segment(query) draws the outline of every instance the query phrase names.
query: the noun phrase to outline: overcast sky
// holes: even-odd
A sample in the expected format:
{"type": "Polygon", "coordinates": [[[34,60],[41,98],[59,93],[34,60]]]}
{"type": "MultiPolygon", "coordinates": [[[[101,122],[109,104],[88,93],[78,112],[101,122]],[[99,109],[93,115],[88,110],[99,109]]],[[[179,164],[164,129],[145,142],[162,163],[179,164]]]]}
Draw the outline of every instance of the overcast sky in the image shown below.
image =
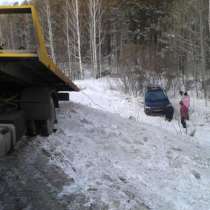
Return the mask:
{"type": "Polygon", "coordinates": [[[3,4],[7,5],[10,4],[14,4],[16,2],[21,2],[24,0],[2,0],[4,1],[0,0],[0,5],[5,5],[3,4]]]}

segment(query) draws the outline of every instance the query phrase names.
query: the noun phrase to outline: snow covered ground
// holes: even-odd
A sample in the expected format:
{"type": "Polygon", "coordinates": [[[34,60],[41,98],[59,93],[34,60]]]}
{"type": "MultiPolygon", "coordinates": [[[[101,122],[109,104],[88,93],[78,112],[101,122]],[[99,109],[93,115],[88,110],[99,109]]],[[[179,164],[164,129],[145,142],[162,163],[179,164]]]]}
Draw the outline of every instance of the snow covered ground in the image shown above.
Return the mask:
{"type": "MultiPolygon", "coordinates": [[[[91,79],[77,82],[78,86],[83,90],[79,93],[71,93],[71,100],[78,103],[94,108],[105,111],[113,113],[118,113],[121,117],[128,118],[133,117],[139,122],[144,123],[148,123],[153,126],[164,129],[179,135],[186,135],[185,129],[183,130],[180,122],[179,107],[180,97],[169,96],[170,100],[175,108],[175,114],[173,122],[168,122],[162,117],[149,117],[144,114],[144,106],[143,97],[136,97],[124,94],[122,91],[119,91],[120,81],[116,79],[104,78],[106,79],[97,80],[91,79]]],[[[208,147],[210,144],[210,108],[205,106],[204,100],[200,100],[195,98],[196,97],[191,97],[191,101],[190,120],[188,123],[188,135],[193,134],[194,140],[198,140],[199,142],[207,145],[208,147]]]]}
{"type": "MultiPolygon", "coordinates": [[[[193,126],[197,129],[194,138],[184,134],[176,119],[171,123],[166,122],[163,118],[157,117],[148,117],[143,114],[143,99],[137,99],[125,95],[117,90],[114,85],[110,85],[110,81],[104,80],[88,80],[77,83],[83,90],[79,93],[71,94],[71,99],[74,103],[63,103],[58,114],[59,123],[57,133],[43,141],[42,147],[51,155],[51,163],[61,167],[67,176],[71,177],[74,181],[64,186],[63,190],[58,196],[61,200],[79,193],[84,195],[88,198],[82,207],[73,209],[92,209],[96,210],[100,209],[115,210],[188,210],[210,210],[210,135],[208,110],[199,109],[201,110],[195,114],[196,105],[192,109],[192,119],[197,119],[193,126]]],[[[72,209],[71,204],[68,209],[72,209]]]]}
{"type": "Polygon", "coordinates": [[[149,125],[136,122],[134,119],[127,120],[120,117],[116,114],[112,114],[92,109],[82,105],[66,103],[62,105],[62,109],[59,113],[60,122],[57,133],[53,136],[48,138],[44,143],[44,149],[51,154],[51,162],[64,169],[65,173],[74,179],[74,183],[71,182],[63,188],[63,192],[59,194],[60,199],[65,199],[65,197],[79,193],[85,194],[89,198],[84,206],[88,206],[94,209],[125,210],[130,209],[179,210],[205,210],[210,209],[210,181],[209,177],[210,171],[210,156],[209,149],[190,139],[178,136],[149,125]]]}
{"type": "MultiPolygon", "coordinates": [[[[126,95],[120,92],[112,80],[103,79],[95,80],[77,81],[78,85],[83,89],[80,93],[71,93],[71,102],[62,103],[58,113],[57,132],[47,138],[38,137],[29,141],[26,139],[17,146],[16,151],[7,157],[0,159],[0,210],[15,210],[19,209],[28,210],[150,210],[210,210],[210,131],[209,127],[210,121],[209,110],[203,106],[203,101],[192,101],[191,118],[191,126],[197,129],[194,137],[184,134],[177,120],[178,114],[173,122],[169,123],[160,117],[147,117],[143,111],[143,99],[126,95]]],[[[174,104],[179,100],[174,98],[174,104]]]]}

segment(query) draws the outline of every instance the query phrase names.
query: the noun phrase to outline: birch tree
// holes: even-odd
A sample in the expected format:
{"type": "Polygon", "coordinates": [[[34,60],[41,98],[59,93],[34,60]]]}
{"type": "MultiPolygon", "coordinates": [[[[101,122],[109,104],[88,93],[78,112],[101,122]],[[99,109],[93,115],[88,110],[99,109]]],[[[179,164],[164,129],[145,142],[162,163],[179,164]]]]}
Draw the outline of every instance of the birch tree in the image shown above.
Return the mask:
{"type": "Polygon", "coordinates": [[[48,27],[48,28],[49,44],[51,56],[54,62],[56,62],[56,59],[54,47],[54,42],[53,35],[52,22],[51,11],[50,4],[49,0],[44,0],[45,9],[46,11],[46,15],[48,27]]]}
{"type": "Polygon", "coordinates": [[[207,86],[206,82],[208,78],[205,77],[207,77],[206,66],[206,58],[205,41],[204,27],[203,14],[203,0],[200,0],[199,5],[199,20],[200,38],[200,47],[201,67],[202,77],[203,85],[204,95],[206,106],[207,104],[207,86]]]}
{"type": "Polygon", "coordinates": [[[89,20],[89,24],[90,42],[91,62],[92,66],[92,72],[94,77],[100,77],[101,75],[101,47],[102,41],[101,37],[102,25],[101,26],[102,18],[102,0],[89,0],[88,2],[89,16],[90,16],[89,20]]]}
{"type": "Polygon", "coordinates": [[[65,10],[66,16],[66,31],[65,29],[66,36],[67,48],[68,60],[70,71],[70,75],[72,75],[73,67],[72,68],[72,63],[75,63],[75,60],[78,63],[79,73],[80,80],[84,78],[84,74],[82,58],[81,49],[81,34],[80,25],[79,6],[79,1],[77,0],[66,0],[66,6],[65,10]]]}
{"type": "Polygon", "coordinates": [[[209,3],[209,16],[208,20],[209,26],[209,32],[210,30],[210,0],[209,1],[208,5],[209,3]]]}
{"type": "Polygon", "coordinates": [[[71,53],[70,40],[69,29],[70,25],[69,16],[69,10],[68,12],[69,5],[68,0],[66,0],[66,13],[65,11],[66,19],[66,32],[65,30],[66,36],[67,48],[68,64],[69,71],[67,72],[66,72],[68,76],[70,76],[71,78],[72,74],[72,70],[71,59],[71,53]]]}

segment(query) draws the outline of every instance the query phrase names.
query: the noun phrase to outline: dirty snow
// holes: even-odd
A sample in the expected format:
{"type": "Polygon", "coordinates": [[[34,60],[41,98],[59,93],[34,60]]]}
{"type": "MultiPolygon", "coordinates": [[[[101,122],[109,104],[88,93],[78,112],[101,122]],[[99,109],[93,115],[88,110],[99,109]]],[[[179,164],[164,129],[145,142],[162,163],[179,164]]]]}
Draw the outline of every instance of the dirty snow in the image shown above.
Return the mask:
{"type": "MultiPolygon", "coordinates": [[[[51,163],[61,167],[69,177],[73,178],[74,182],[64,186],[63,191],[57,196],[61,199],[79,193],[85,194],[88,198],[82,209],[133,210],[142,210],[146,209],[157,210],[210,210],[210,145],[208,124],[209,120],[208,110],[200,110],[200,112],[194,114],[195,105],[192,109],[192,119],[199,116],[199,120],[191,126],[196,129],[195,137],[191,137],[185,134],[176,119],[171,123],[166,122],[163,118],[155,117],[154,118],[145,116],[143,112],[143,99],[128,96],[118,91],[112,83],[110,88],[110,81],[104,80],[90,80],[77,82],[82,90],[80,93],[71,94],[71,100],[75,103],[66,103],[62,104],[58,117],[60,122],[58,126],[58,132],[52,136],[43,143],[43,148],[51,153],[51,163]]],[[[69,209],[72,209],[70,204],[69,209]]]]}

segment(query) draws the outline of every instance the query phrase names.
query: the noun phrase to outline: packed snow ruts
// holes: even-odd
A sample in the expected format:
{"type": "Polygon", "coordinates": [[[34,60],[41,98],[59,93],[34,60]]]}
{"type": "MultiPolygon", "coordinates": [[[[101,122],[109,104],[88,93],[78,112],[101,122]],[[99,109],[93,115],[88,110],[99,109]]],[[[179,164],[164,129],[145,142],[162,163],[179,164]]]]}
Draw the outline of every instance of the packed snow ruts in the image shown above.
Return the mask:
{"type": "Polygon", "coordinates": [[[66,210],[69,204],[75,202],[80,195],[80,204],[86,202],[85,195],[79,194],[75,195],[74,201],[69,199],[64,200],[58,199],[57,195],[62,189],[64,184],[69,184],[74,182],[74,180],[68,176],[57,166],[48,164],[51,154],[39,146],[45,141],[41,138],[37,138],[29,142],[25,140],[19,144],[15,151],[8,156],[0,159],[0,210],[66,210]]]}

